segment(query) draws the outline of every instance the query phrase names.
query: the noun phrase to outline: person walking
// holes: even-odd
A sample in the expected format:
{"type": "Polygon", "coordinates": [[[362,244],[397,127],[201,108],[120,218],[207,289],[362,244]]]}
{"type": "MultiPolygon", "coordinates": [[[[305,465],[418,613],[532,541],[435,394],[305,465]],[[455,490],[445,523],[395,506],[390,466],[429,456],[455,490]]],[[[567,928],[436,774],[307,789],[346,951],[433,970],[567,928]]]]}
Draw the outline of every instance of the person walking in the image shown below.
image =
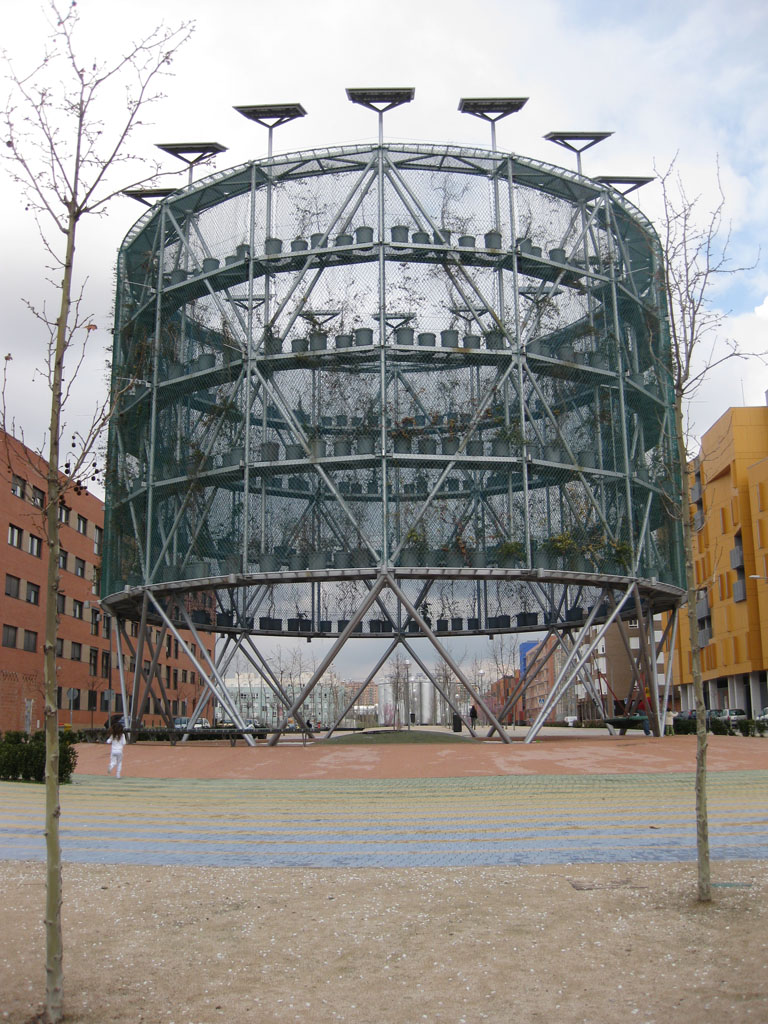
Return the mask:
{"type": "Polygon", "coordinates": [[[113,724],[106,742],[110,747],[110,757],[108,771],[109,775],[115,767],[116,769],[116,778],[120,778],[122,769],[123,755],[124,748],[127,743],[122,723],[119,721],[113,724]]]}

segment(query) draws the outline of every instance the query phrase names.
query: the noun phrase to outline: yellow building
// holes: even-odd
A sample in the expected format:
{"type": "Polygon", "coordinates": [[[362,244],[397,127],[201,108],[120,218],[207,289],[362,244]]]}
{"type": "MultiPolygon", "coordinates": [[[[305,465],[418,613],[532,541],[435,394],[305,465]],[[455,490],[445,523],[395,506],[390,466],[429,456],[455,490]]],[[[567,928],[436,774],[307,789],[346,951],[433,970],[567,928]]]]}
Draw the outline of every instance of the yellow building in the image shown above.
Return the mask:
{"type": "MultiPolygon", "coordinates": [[[[691,498],[694,508],[694,554],[697,588],[696,613],[707,704],[710,708],[737,707],[754,716],[768,705],[766,670],[768,663],[768,407],[731,408],[703,435],[700,453],[691,465],[691,498]],[[767,580],[750,578],[757,575],[767,580]]],[[[683,708],[693,707],[690,648],[687,609],[682,609],[674,675],[683,708]]]]}

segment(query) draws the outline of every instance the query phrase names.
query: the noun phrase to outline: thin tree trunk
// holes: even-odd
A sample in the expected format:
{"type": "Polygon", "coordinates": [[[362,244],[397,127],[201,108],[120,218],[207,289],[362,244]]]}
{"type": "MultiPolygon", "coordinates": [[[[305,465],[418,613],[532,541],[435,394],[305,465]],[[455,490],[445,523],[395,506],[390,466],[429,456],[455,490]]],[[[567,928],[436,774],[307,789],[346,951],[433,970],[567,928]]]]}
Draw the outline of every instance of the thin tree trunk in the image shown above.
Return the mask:
{"type": "Polygon", "coordinates": [[[697,891],[699,901],[708,903],[711,899],[710,857],[706,784],[707,778],[707,730],[696,607],[697,595],[693,549],[693,534],[690,512],[690,492],[687,457],[683,431],[682,396],[675,394],[675,414],[679,460],[682,482],[681,522],[683,534],[689,629],[692,660],[692,675],[696,712],[696,731],[697,739],[695,785],[698,882],[697,891]]]}
{"type": "Polygon", "coordinates": [[[59,480],[60,440],[63,364],[66,351],[76,227],[76,218],[70,213],[59,316],[57,321],[51,380],[51,401],[47,479],[46,534],[48,553],[44,651],[46,760],[45,779],[46,801],[46,899],[45,918],[46,940],[46,1024],[58,1024],[63,1018],[63,942],[61,922],[62,887],[60,834],[59,751],[56,660],[57,602],[59,579],[59,502],[61,490],[59,480]]]}

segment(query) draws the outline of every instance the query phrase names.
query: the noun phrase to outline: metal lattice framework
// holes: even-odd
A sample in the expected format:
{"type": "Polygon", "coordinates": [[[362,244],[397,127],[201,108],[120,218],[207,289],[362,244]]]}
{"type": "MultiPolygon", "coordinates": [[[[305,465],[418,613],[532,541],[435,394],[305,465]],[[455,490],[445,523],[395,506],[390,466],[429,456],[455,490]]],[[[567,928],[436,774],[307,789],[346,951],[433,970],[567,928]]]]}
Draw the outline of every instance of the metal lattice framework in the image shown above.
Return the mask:
{"type": "MultiPolygon", "coordinates": [[[[411,651],[408,634],[427,636],[480,707],[484,703],[441,642],[441,636],[549,629],[569,651],[558,689],[580,679],[600,703],[582,651],[588,629],[630,616],[648,624],[649,641],[635,659],[638,690],[655,674],[651,616],[677,608],[683,577],[679,523],[668,513],[680,494],[659,241],[646,218],[614,187],[547,164],[486,150],[382,143],[281,155],[214,174],[163,199],[138,221],[120,248],[113,381],[117,410],[110,433],[103,595],[118,618],[145,622],[160,622],[165,629],[215,630],[226,637],[216,663],[198,665],[216,696],[226,701],[222,678],[235,653],[245,654],[286,708],[274,740],[349,637],[386,635],[411,651]],[[336,640],[297,702],[288,700],[257,643],[259,635],[333,636],[336,640]],[[200,592],[216,595],[215,617],[198,607],[200,592]]],[[[134,695],[163,686],[138,652],[134,695]]],[[[134,697],[133,715],[140,718],[144,697],[134,697]]]]}

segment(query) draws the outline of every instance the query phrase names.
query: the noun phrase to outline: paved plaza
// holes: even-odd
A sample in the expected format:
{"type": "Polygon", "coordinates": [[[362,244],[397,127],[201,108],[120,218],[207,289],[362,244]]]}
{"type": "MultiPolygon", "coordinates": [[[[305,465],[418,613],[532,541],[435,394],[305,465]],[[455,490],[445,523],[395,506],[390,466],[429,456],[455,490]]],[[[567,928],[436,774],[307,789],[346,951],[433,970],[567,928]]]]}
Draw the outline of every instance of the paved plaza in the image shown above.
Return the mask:
{"type": "MultiPolygon", "coordinates": [[[[137,745],[127,749],[124,778],[106,777],[104,747],[81,745],[79,769],[72,785],[62,788],[62,843],[64,860],[71,863],[337,868],[434,867],[684,861],[695,859],[695,817],[692,767],[682,770],[694,749],[690,736],[656,740],[627,737],[610,739],[556,739],[536,745],[464,744],[353,747],[334,744],[253,749],[192,743],[183,746],[137,745]],[[195,769],[207,778],[172,777],[195,769]]],[[[708,787],[712,857],[716,859],[768,859],[768,773],[765,768],[768,740],[722,737],[712,744],[708,787]]],[[[41,787],[0,783],[0,859],[44,859],[42,824],[44,793],[41,787]]]]}

